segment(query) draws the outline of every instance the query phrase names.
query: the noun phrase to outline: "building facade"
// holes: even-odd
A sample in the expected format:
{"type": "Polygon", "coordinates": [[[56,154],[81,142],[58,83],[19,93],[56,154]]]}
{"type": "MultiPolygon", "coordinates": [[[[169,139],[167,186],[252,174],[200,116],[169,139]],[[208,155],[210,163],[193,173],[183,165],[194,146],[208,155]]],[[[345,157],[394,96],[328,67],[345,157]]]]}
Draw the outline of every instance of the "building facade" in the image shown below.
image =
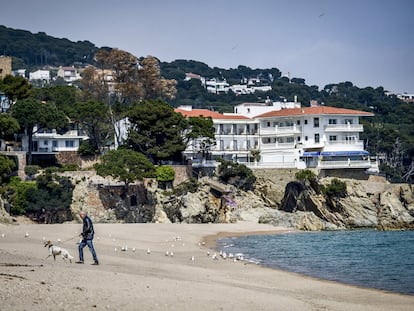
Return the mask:
{"type": "Polygon", "coordinates": [[[12,58],[10,57],[4,56],[0,56],[0,79],[2,79],[7,75],[11,75],[12,71],[12,58]]]}
{"type": "MultiPolygon", "coordinates": [[[[301,107],[300,103],[294,102],[269,102],[267,103],[248,103],[239,105],[234,108],[235,113],[223,114],[203,109],[193,109],[189,106],[182,106],[175,110],[186,117],[196,116],[211,117],[214,123],[216,144],[210,148],[210,159],[222,158],[260,167],[274,167],[307,168],[314,167],[324,169],[356,168],[367,169],[371,167],[369,155],[359,137],[364,128],[359,122],[360,117],[374,116],[368,112],[324,106],[308,107],[301,107]],[[255,152],[259,157],[252,156],[255,152]]],[[[198,142],[192,141],[184,152],[185,156],[195,162],[203,161],[200,157],[198,142]]]]}

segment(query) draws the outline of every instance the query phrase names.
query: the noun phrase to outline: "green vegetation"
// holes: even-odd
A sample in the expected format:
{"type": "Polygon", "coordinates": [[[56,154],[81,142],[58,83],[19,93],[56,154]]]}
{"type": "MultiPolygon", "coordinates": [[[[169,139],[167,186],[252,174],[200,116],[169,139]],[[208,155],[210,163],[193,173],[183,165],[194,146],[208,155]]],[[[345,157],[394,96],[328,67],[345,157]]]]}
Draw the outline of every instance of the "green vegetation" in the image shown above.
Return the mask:
{"type": "Polygon", "coordinates": [[[16,69],[17,64],[20,66],[24,65],[30,68],[44,66],[44,65],[63,66],[71,65],[77,63],[93,63],[93,57],[98,48],[89,41],[83,41],[73,42],[67,39],[60,39],[49,36],[45,33],[41,32],[34,34],[28,31],[12,29],[4,26],[0,26],[0,50],[2,54],[13,56],[13,68],[16,69]]]}
{"type": "Polygon", "coordinates": [[[303,169],[295,173],[295,178],[298,180],[307,181],[311,181],[316,180],[316,174],[311,171],[312,170],[307,169],[303,169]]]}
{"type": "Polygon", "coordinates": [[[26,175],[27,175],[31,177],[38,173],[41,168],[40,166],[36,165],[29,165],[25,166],[24,170],[26,175]]]}
{"type": "Polygon", "coordinates": [[[106,176],[111,176],[125,183],[126,186],[135,181],[156,176],[155,175],[155,170],[153,164],[142,154],[129,149],[120,148],[116,150],[112,150],[103,155],[100,163],[94,165],[95,168],[98,175],[105,177],[106,176]]]}
{"type": "Polygon", "coordinates": [[[5,178],[9,177],[11,173],[12,173],[16,166],[15,162],[5,155],[1,154],[0,155],[0,183],[2,183],[5,178]]]}
{"type": "Polygon", "coordinates": [[[174,181],[175,176],[175,172],[173,168],[171,166],[167,165],[161,165],[163,166],[158,166],[156,169],[156,178],[158,182],[170,182],[174,181]]]}
{"type": "Polygon", "coordinates": [[[128,114],[129,121],[131,122],[127,143],[129,147],[143,154],[150,159],[152,163],[157,164],[163,161],[174,160],[181,160],[181,154],[185,149],[186,146],[183,140],[182,134],[187,127],[187,120],[181,114],[174,112],[173,108],[166,103],[159,100],[147,100],[134,104],[131,108],[128,114]]]}
{"type": "Polygon", "coordinates": [[[224,159],[219,159],[220,164],[217,169],[217,175],[220,181],[236,186],[236,187],[246,191],[252,190],[254,189],[254,185],[256,178],[251,170],[243,164],[235,162],[223,160],[224,159]]]}
{"type": "Polygon", "coordinates": [[[27,192],[31,192],[36,191],[37,187],[36,182],[32,181],[22,181],[17,177],[12,177],[7,187],[6,186],[7,191],[6,191],[9,202],[11,204],[10,215],[22,215],[26,214],[26,209],[27,211],[29,205],[27,192]]]}
{"type": "Polygon", "coordinates": [[[324,187],[323,191],[327,196],[331,198],[334,197],[345,197],[347,193],[347,188],[346,183],[336,178],[334,178],[329,184],[324,187]]]}

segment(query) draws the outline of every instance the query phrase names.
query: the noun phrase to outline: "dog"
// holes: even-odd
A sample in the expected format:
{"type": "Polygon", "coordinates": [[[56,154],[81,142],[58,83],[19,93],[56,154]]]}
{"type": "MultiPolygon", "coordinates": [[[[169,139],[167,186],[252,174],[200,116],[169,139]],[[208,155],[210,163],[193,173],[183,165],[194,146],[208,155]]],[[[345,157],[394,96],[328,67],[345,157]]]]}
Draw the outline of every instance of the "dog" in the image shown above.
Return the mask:
{"type": "Polygon", "coordinates": [[[70,255],[69,251],[61,247],[60,247],[53,245],[51,241],[50,240],[44,242],[44,247],[48,247],[49,249],[49,254],[45,259],[50,258],[48,257],[53,256],[54,258],[54,260],[56,260],[56,256],[61,255],[62,258],[65,262],[67,258],[71,264],[73,262],[71,261],[75,258],[74,257],[70,255]]]}

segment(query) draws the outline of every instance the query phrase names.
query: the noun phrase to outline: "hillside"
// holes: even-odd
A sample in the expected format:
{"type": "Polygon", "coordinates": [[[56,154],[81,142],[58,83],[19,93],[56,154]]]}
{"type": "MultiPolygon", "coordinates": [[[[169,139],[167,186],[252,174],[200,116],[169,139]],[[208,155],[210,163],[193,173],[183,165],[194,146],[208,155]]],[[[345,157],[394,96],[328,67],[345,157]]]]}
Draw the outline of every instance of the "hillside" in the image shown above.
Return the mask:
{"type": "Polygon", "coordinates": [[[57,66],[64,66],[71,65],[75,63],[89,63],[93,62],[93,55],[98,49],[95,45],[88,41],[83,41],[73,42],[64,38],[61,39],[50,36],[43,32],[35,34],[28,31],[9,28],[0,25],[0,53],[9,56],[13,56],[13,69],[26,68],[34,68],[48,65],[57,66]]]}
{"type": "MultiPolygon", "coordinates": [[[[366,149],[372,154],[382,155],[383,171],[394,181],[409,180],[414,171],[414,132],[413,128],[414,118],[413,104],[401,101],[394,95],[389,95],[383,87],[374,88],[370,87],[360,88],[348,81],[335,84],[329,84],[319,91],[319,86],[307,85],[305,79],[294,77],[290,79],[282,76],[280,70],[276,68],[254,69],[241,65],[236,68],[216,68],[195,60],[178,59],[171,62],[160,62],[161,75],[167,79],[175,79],[177,83],[177,91],[175,99],[169,102],[172,106],[185,105],[191,105],[196,108],[207,108],[222,112],[232,112],[234,106],[243,102],[262,102],[266,99],[293,101],[295,97],[304,106],[309,106],[312,100],[325,105],[373,112],[376,117],[364,119],[364,131],[360,138],[364,140],[366,149]],[[266,92],[258,91],[252,94],[240,95],[236,94],[231,91],[221,94],[213,94],[208,92],[199,79],[185,80],[186,73],[192,73],[208,79],[226,80],[230,85],[237,84],[246,79],[255,79],[260,84],[271,86],[271,90],[266,92]],[[405,174],[411,171],[411,175],[405,174]]],[[[25,68],[30,70],[50,65],[55,66],[93,63],[94,53],[100,49],[88,41],[73,42],[67,39],[58,39],[41,32],[36,34],[23,30],[18,30],[0,26],[0,52],[13,57],[13,69],[25,68]]]]}

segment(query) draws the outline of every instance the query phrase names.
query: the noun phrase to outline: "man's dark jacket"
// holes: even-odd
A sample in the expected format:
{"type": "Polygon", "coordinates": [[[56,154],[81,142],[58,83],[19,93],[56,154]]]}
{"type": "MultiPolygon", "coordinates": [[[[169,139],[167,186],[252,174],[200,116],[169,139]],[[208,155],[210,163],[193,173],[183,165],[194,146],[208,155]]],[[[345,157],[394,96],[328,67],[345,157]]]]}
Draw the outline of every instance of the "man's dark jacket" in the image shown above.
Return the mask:
{"type": "Polygon", "coordinates": [[[92,220],[87,216],[85,216],[83,220],[83,226],[82,235],[83,239],[88,240],[92,240],[94,237],[94,230],[92,220]]]}

